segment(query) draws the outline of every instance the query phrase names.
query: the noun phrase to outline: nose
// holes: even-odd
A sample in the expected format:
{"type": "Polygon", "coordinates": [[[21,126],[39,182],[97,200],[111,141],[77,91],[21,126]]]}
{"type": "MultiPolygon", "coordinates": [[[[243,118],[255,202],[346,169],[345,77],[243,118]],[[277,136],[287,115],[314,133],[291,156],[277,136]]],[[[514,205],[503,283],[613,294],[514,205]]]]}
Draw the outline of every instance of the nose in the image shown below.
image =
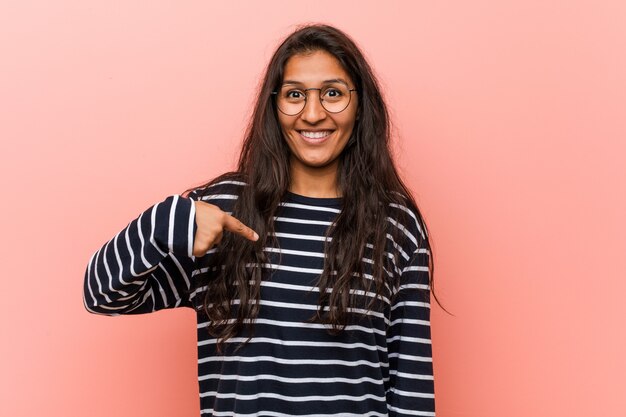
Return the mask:
{"type": "Polygon", "coordinates": [[[305,107],[302,111],[300,117],[305,121],[311,124],[315,124],[320,121],[325,119],[327,115],[325,110],[321,104],[319,97],[320,90],[316,89],[312,89],[307,92],[307,99],[305,103],[305,107]],[[314,92],[315,90],[315,94],[311,94],[314,92]]]}

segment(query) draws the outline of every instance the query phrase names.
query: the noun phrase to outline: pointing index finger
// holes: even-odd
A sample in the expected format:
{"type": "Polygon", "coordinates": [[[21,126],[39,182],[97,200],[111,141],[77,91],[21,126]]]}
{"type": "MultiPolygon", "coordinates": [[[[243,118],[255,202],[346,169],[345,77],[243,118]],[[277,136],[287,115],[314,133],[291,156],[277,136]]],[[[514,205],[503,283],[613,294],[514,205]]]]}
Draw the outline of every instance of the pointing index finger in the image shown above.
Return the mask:
{"type": "Polygon", "coordinates": [[[241,221],[225,212],[224,229],[238,234],[250,240],[255,241],[259,238],[258,234],[253,230],[247,226],[242,223],[241,221]]]}

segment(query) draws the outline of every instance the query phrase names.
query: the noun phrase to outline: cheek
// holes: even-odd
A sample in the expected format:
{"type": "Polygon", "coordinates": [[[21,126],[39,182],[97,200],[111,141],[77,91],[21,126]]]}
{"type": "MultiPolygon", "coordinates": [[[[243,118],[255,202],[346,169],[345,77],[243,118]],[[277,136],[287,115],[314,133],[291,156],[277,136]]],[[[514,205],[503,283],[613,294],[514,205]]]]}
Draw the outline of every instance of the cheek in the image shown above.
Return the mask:
{"type": "Polygon", "coordinates": [[[353,130],[356,124],[356,120],[354,116],[355,115],[350,115],[350,117],[348,117],[344,120],[343,120],[341,125],[346,134],[351,134],[352,130],[353,130]]]}
{"type": "Polygon", "coordinates": [[[286,130],[289,129],[290,125],[292,124],[290,119],[283,115],[279,112],[277,116],[278,122],[279,125],[282,130],[286,130]]]}
{"type": "Polygon", "coordinates": [[[342,125],[347,129],[352,129],[356,123],[357,108],[358,107],[354,106],[349,113],[347,112],[342,120],[342,125]]]}

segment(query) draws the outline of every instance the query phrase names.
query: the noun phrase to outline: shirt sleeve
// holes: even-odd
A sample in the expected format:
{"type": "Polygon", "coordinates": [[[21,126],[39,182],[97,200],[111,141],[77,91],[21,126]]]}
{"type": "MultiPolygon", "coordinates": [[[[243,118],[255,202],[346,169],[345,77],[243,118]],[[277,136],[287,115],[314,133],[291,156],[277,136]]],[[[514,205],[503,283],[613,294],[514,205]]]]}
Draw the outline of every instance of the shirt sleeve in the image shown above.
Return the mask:
{"type": "Polygon", "coordinates": [[[419,248],[413,254],[401,273],[400,282],[390,308],[390,324],[387,333],[390,384],[387,394],[389,416],[435,416],[434,382],[432,354],[430,320],[429,251],[425,248],[419,248]]]}
{"type": "Polygon", "coordinates": [[[173,195],[147,209],[92,255],[85,273],[83,296],[85,308],[92,313],[113,316],[124,314],[140,314],[153,312],[162,309],[191,305],[188,294],[191,286],[190,280],[195,263],[193,255],[193,244],[197,227],[195,223],[195,207],[193,199],[173,195]]]}

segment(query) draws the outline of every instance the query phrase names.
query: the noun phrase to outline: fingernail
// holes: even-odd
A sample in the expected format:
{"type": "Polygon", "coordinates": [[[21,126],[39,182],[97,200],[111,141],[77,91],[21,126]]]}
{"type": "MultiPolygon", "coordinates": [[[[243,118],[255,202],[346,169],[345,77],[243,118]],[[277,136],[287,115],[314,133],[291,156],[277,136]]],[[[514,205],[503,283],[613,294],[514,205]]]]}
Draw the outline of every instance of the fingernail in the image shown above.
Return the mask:
{"type": "Polygon", "coordinates": [[[255,240],[258,240],[259,239],[259,235],[255,232],[254,231],[254,236],[255,240]]]}

